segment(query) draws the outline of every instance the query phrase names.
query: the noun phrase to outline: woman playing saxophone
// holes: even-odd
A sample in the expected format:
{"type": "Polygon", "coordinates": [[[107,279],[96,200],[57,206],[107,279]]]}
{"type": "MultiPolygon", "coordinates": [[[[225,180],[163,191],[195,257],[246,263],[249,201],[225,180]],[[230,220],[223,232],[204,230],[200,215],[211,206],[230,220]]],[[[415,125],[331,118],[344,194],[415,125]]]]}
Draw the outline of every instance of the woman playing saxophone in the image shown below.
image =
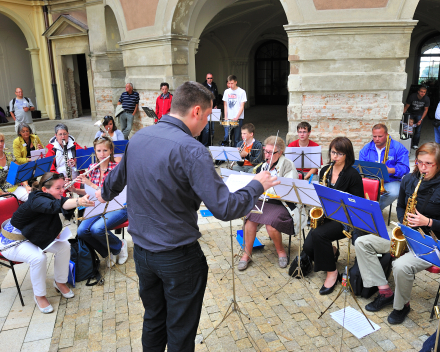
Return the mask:
{"type": "MultiPolygon", "coordinates": [[[[364,287],[378,286],[379,293],[375,300],[366,306],[366,310],[376,312],[388,305],[393,304],[394,309],[388,317],[388,323],[393,324],[401,324],[410,311],[410,297],[413,284],[415,278],[415,274],[431,266],[428,262],[416,257],[411,253],[404,254],[394,261],[392,265],[395,284],[395,293],[391,290],[377,255],[390,251],[391,241],[372,235],[360,237],[355,243],[357,260],[362,277],[364,287]]],[[[401,183],[397,206],[397,216],[400,223],[407,222],[407,226],[420,229],[427,235],[433,232],[436,237],[440,237],[440,146],[433,142],[422,144],[416,152],[415,166],[413,173],[405,176],[401,183]]]]}

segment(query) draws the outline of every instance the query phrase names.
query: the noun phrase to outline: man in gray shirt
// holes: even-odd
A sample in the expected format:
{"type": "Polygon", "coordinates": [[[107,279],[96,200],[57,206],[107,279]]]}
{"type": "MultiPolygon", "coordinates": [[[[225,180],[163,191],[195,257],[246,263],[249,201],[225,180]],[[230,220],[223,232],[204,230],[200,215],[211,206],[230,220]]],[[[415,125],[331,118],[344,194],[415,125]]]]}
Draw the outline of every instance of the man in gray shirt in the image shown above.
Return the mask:
{"type": "Polygon", "coordinates": [[[23,97],[23,90],[20,88],[16,88],[15,92],[16,98],[12,99],[9,104],[10,112],[15,122],[15,130],[17,133],[19,124],[23,122],[27,124],[31,127],[32,131],[31,133],[36,134],[36,130],[33,123],[31,111],[35,110],[34,106],[30,98],[23,97]]]}
{"type": "Polygon", "coordinates": [[[230,220],[242,217],[251,210],[262,193],[279,182],[267,172],[258,173],[247,186],[232,194],[214,168],[211,156],[205,147],[194,138],[201,133],[212,110],[212,93],[197,82],[186,82],[175,91],[169,115],[164,115],[156,125],[143,128],[134,135],[127,146],[125,154],[118,166],[109,173],[101,190],[96,193],[101,202],[112,200],[127,185],[127,208],[130,232],[135,245],[133,254],[139,281],[139,293],[145,309],[142,340],[144,351],[155,352],[164,351],[167,344],[169,352],[181,352],[194,351],[195,341],[207,279],[208,268],[205,257],[197,240],[201,236],[197,223],[197,212],[202,200],[217,219],[230,220]]]}

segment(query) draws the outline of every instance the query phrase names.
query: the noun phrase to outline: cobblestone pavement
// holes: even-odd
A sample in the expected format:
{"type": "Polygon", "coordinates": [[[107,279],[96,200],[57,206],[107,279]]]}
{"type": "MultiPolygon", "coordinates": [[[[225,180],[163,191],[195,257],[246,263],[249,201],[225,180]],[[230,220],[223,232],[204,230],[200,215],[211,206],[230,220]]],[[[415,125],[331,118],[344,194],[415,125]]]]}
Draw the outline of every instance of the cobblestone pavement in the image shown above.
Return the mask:
{"type": "MultiPolygon", "coordinates": [[[[196,345],[196,351],[357,351],[418,351],[426,338],[436,330],[437,320],[429,321],[430,312],[439,283],[440,276],[423,271],[417,275],[412,293],[411,312],[403,324],[395,326],[389,325],[386,319],[392,308],[388,307],[379,313],[366,313],[382,329],[359,340],[333,320],[328,313],[318,320],[320,314],[336,296],[340,283],[335,292],[328,296],[320,296],[318,291],[324,280],[325,273],[314,273],[306,280],[293,280],[282,288],[288,279],[287,270],[279,268],[275,249],[263,226],[257,236],[266,247],[254,253],[254,261],[246,271],[236,273],[235,286],[239,308],[250,318],[232,313],[204,343],[196,345]]],[[[0,280],[3,279],[0,306],[0,342],[9,351],[142,351],[141,342],[143,308],[138,295],[137,279],[133,258],[133,245],[130,236],[126,233],[129,244],[129,259],[126,264],[116,266],[122,273],[115,269],[108,273],[102,260],[101,272],[105,277],[105,285],[88,287],[82,282],[76,285],[74,298],[67,300],[48,289],[48,295],[57,312],[52,315],[44,316],[35,310],[28,273],[25,265],[19,274],[26,305],[23,309],[19,304],[10,273],[5,269],[0,269],[0,280]]],[[[230,270],[231,254],[229,222],[222,222],[212,217],[202,218],[199,214],[199,224],[202,235],[200,242],[209,263],[209,275],[198,333],[197,342],[208,335],[222,320],[231,300],[233,283],[230,270]]],[[[90,146],[96,130],[89,117],[67,121],[71,134],[75,136],[79,144],[90,146]]],[[[37,123],[38,134],[45,145],[53,133],[54,120],[37,123]]],[[[336,311],[345,305],[357,308],[353,298],[342,295],[329,311],[336,311]]],[[[340,241],[341,253],[337,267],[341,272],[346,264],[347,240],[340,241]]],[[[7,145],[12,149],[13,125],[0,128],[5,133],[7,145]]],[[[48,259],[48,288],[53,276],[53,265],[48,259]]],[[[241,220],[233,220],[232,225],[233,234],[242,226],[241,220]]],[[[295,237],[292,242],[292,256],[297,253],[299,240],[295,237]]],[[[359,298],[359,303],[363,307],[372,300],[359,298]]],[[[234,238],[233,245],[235,254],[240,248],[234,238]]],[[[422,135],[422,141],[431,138],[428,131],[422,135]]],[[[268,116],[264,114],[255,117],[255,121],[268,116]]],[[[288,245],[288,236],[283,236],[284,245],[288,245]]],[[[354,248],[352,253],[350,267],[354,260],[354,248]]],[[[397,220],[393,210],[392,219],[397,220]]]]}

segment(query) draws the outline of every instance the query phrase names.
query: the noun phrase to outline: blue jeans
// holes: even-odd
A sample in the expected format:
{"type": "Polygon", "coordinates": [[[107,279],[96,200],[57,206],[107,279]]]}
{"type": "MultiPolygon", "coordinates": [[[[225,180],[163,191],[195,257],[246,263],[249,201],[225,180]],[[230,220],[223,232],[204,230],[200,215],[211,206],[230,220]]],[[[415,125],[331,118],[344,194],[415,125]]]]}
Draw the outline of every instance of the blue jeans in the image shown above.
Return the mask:
{"type": "Polygon", "coordinates": [[[180,247],[170,251],[154,253],[134,245],[134,258],[136,270],[139,280],[139,294],[145,308],[142,339],[143,351],[154,352],[163,352],[167,344],[168,352],[193,352],[195,348],[195,339],[199,322],[204,294],[207,282],[208,266],[203,252],[198,242],[193,244],[180,247]]]}
{"type": "Polygon", "coordinates": [[[133,119],[134,117],[132,113],[124,111],[120,116],[120,121],[121,125],[120,128],[123,134],[125,139],[128,140],[128,137],[132,129],[133,119]]]}
{"type": "MultiPolygon", "coordinates": [[[[202,130],[201,136],[202,135],[201,141],[204,146],[209,146],[211,142],[209,132],[209,121],[203,130],[202,130]]],[[[211,132],[210,130],[212,137],[214,134],[214,122],[211,122],[211,132]]]]}
{"type": "MultiPolygon", "coordinates": [[[[418,352],[431,352],[433,349],[434,351],[435,345],[436,335],[437,331],[431,335],[423,344],[422,349],[418,352]]],[[[440,343],[438,347],[437,346],[437,351],[439,351],[440,343]]]]}
{"type": "MultiPolygon", "coordinates": [[[[77,231],[78,237],[86,242],[90,245],[104,258],[108,256],[107,242],[105,232],[105,226],[103,218],[98,216],[81,221],[77,231]]],[[[121,224],[127,220],[127,210],[126,208],[115,211],[105,214],[107,228],[109,229],[121,224]]],[[[120,239],[108,230],[108,237],[110,250],[112,254],[117,255],[121,251],[122,243],[120,239]]]]}
{"type": "MultiPolygon", "coordinates": [[[[231,137],[232,146],[237,146],[239,141],[241,140],[241,128],[243,124],[243,119],[239,119],[238,122],[239,122],[239,126],[235,127],[231,133],[232,134],[233,132],[233,135],[231,137]]],[[[229,140],[229,126],[225,127],[224,126],[225,134],[224,140],[227,141],[229,140]]]]}
{"type": "Polygon", "coordinates": [[[440,126],[438,127],[434,127],[435,138],[435,142],[439,144],[440,144],[440,126]]]}
{"type": "MultiPolygon", "coordinates": [[[[421,130],[423,122],[418,127],[414,127],[413,131],[414,130],[412,142],[412,146],[419,146],[419,145],[421,130]]],[[[418,123],[421,119],[422,115],[411,115],[411,117],[410,118],[414,120],[414,124],[418,123]]]]}
{"type": "Polygon", "coordinates": [[[389,193],[380,196],[380,200],[379,202],[381,210],[385,209],[387,207],[393,203],[398,197],[399,195],[401,181],[393,181],[384,184],[384,188],[389,193]]]}

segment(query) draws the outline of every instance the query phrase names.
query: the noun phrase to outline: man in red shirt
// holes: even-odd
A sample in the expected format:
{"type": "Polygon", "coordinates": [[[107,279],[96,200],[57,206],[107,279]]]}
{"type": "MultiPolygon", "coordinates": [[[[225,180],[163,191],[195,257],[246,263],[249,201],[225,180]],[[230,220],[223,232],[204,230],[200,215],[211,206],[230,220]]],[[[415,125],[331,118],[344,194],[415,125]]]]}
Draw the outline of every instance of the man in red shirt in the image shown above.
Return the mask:
{"type": "MultiPolygon", "coordinates": [[[[292,142],[287,147],[308,147],[319,146],[318,144],[308,139],[311,133],[311,125],[307,122],[300,122],[297,126],[297,131],[299,139],[292,142]]],[[[302,169],[297,167],[297,171],[307,174],[303,177],[306,181],[313,174],[318,174],[318,168],[311,168],[313,169],[306,168],[302,169]]],[[[321,159],[321,165],[322,163],[322,157],[321,159]]]]}
{"type": "Polygon", "coordinates": [[[169,84],[165,82],[164,82],[160,84],[160,89],[162,93],[156,100],[156,111],[157,119],[155,119],[155,123],[156,123],[160,120],[163,115],[167,115],[170,111],[173,96],[169,91],[169,84]]]}

